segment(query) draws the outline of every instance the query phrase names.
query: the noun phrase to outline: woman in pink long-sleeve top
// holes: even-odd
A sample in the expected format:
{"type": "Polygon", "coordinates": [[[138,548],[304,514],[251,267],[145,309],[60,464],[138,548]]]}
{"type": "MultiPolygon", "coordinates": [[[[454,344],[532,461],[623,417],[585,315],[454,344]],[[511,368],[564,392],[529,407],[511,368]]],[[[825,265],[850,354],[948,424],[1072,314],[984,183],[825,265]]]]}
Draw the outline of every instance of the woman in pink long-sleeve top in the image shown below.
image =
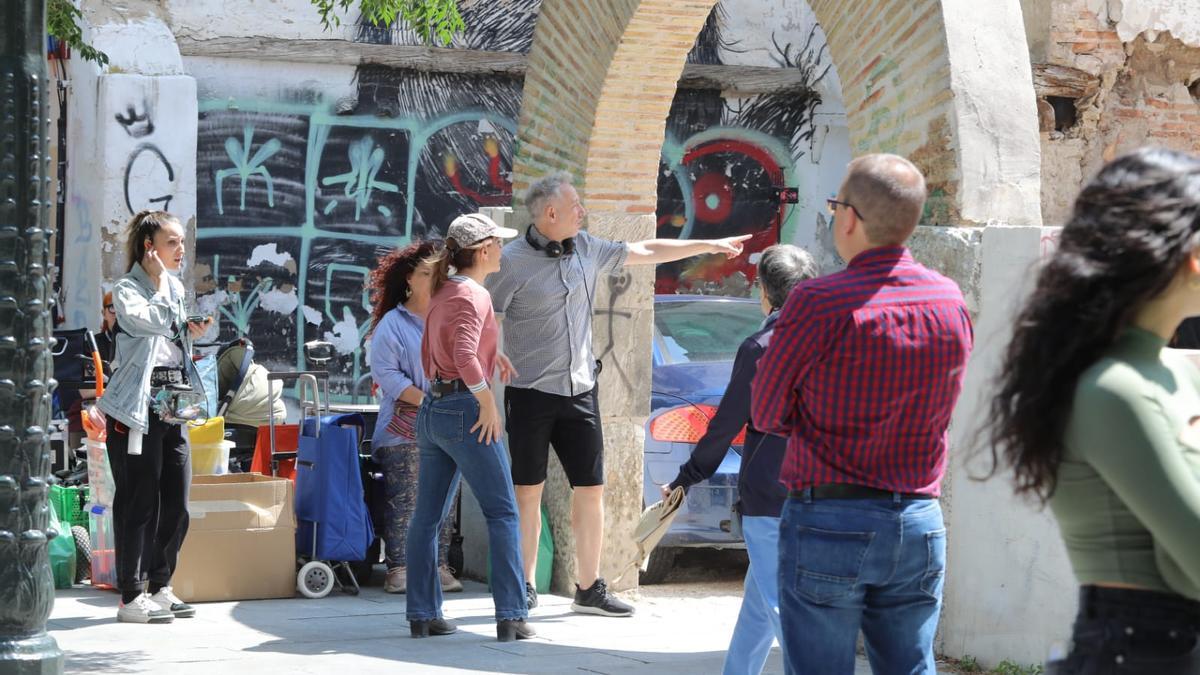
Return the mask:
{"type": "Polygon", "coordinates": [[[498,640],[505,641],[535,636],[525,621],[528,613],[520,549],[519,521],[508,455],[501,441],[502,432],[499,412],[489,381],[498,367],[503,382],[513,375],[511,364],[498,350],[498,329],[489,294],[482,284],[487,276],[500,268],[501,239],[517,236],[517,231],[500,227],[482,215],[470,214],[457,218],[448,229],[445,252],[434,269],[434,288],[422,342],[422,363],[431,388],[417,415],[417,436],[420,458],[417,498],[407,537],[408,584],[407,615],[413,637],[451,634],[457,628],[441,616],[442,595],[437,575],[437,534],[448,512],[460,475],[468,482],[480,505],[487,522],[498,640]]]}

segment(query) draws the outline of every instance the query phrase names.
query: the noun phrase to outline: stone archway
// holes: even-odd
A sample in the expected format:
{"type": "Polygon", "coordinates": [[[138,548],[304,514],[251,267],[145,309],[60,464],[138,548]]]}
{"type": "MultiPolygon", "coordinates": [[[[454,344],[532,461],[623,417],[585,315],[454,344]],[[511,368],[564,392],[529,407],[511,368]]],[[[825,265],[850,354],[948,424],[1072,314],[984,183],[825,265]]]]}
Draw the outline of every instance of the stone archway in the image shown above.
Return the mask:
{"type": "MultiPolygon", "coordinates": [[[[1040,162],[1035,102],[1019,1],[1003,0],[984,8],[940,0],[840,2],[836,0],[809,0],[826,35],[834,66],[840,73],[853,153],[893,152],[911,157],[926,173],[931,194],[925,222],[932,225],[1039,224],[1040,162]]],[[[636,240],[655,233],[656,174],[668,111],[687,55],[715,0],[544,0],[540,12],[526,76],[514,170],[514,193],[520,195],[534,177],[556,169],[574,173],[589,214],[589,230],[612,239],[636,240]]],[[[598,290],[595,351],[608,354],[601,381],[607,450],[608,516],[602,573],[610,576],[632,553],[630,537],[642,504],[642,428],[648,412],[649,349],[653,317],[651,270],[639,268],[598,290]]],[[[574,574],[565,481],[553,471],[548,498],[557,543],[556,586],[567,590],[574,574]]]]}

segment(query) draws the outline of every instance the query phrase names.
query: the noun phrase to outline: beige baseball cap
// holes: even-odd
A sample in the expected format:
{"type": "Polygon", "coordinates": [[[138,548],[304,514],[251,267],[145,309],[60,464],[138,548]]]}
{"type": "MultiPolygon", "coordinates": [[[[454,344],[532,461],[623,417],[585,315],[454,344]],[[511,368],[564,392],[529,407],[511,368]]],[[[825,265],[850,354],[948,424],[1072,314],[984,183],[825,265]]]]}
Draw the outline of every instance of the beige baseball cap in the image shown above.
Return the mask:
{"type": "Polygon", "coordinates": [[[477,213],[472,213],[458,216],[450,225],[447,232],[447,238],[453,238],[460,248],[469,248],[491,237],[496,237],[507,239],[517,237],[519,232],[514,229],[501,227],[488,217],[477,213]]]}

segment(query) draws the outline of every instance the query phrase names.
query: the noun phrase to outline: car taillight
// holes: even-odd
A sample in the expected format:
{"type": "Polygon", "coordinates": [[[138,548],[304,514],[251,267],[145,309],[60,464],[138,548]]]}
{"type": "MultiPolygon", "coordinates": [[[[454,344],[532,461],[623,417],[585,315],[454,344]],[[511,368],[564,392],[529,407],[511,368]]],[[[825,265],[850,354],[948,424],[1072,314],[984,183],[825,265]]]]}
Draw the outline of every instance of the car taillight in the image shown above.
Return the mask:
{"type": "MultiPolygon", "coordinates": [[[[668,410],[651,421],[650,426],[651,437],[658,441],[667,442],[697,443],[707,430],[709,422],[716,413],[717,407],[710,405],[701,404],[681,406],[668,410]]],[[[744,426],[730,444],[737,446],[744,445],[746,429],[744,426]]]]}

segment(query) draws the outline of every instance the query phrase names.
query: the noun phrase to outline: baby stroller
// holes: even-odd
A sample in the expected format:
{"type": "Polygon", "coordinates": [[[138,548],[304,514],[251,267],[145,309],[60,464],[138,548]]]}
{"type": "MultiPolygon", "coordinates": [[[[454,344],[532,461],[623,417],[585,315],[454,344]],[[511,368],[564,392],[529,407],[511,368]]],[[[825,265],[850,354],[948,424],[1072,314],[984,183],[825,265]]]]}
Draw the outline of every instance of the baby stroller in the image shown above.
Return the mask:
{"type": "Polygon", "coordinates": [[[268,370],[254,362],[254,345],[249,339],[242,337],[223,344],[209,343],[203,347],[217,346],[217,393],[218,399],[216,415],[224,418],[224,436],[234,444],[230,454],[229,464],[231,472],[244,472],[249,470],[255,447],[258,428],[272,422],[282,424],[286,413],[280,392],[272,392],[268,384],[268,370]]]}

